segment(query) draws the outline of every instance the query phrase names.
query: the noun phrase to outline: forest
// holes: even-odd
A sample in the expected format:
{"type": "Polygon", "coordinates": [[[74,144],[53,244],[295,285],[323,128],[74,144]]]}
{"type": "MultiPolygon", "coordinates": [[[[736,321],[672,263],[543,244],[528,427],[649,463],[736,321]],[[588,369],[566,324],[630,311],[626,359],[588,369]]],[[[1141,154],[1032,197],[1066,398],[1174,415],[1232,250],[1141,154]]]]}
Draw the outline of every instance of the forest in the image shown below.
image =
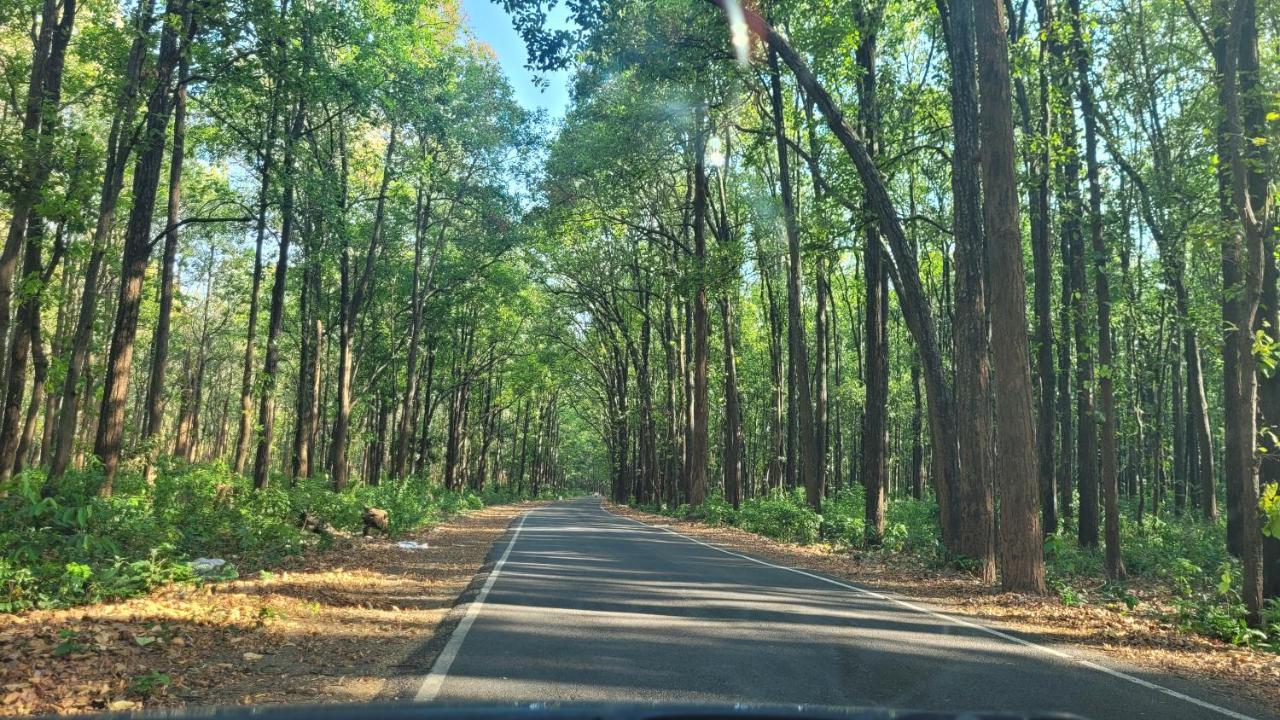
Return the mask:
{"type": "Polygon", "coordinates": [[[1182,595],[1185,624],[1236,643],[1280,647],[1280,276],[1275,209],[1280,131],[1280,6],[1273,0],[705,0],[502,0],[537,72],[572,71],[572,101],[563,119],[526,109],[454,0],[6,0],[0,8],[0,217],[7,229],[0,260],[0,609],[14,611],[125,596],[184,576],[187,559],[217,551],[265,563],[296,550],[317,522],[359,531],[364,507],[385,508],[400,531],[457,507],[576,491],[793,540],[924,555],[1009,592],[1076,597],[1075,577],[1096,576],[1122,598],[1128,578],[1155,578],[1182,595]]]}

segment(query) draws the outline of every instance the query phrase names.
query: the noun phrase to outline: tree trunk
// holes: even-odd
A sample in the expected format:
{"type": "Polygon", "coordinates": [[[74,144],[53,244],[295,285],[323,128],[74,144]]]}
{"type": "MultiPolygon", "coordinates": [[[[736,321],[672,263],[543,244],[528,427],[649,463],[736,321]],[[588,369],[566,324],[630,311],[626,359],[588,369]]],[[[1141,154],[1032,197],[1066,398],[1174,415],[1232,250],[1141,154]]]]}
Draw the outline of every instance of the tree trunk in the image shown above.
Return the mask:
{"type": "Polygon", "coordinates": [[[158,434],[163,421],[167,364],[170,339],[173,302],[177,286],[175,262],[179,236],[177,227],[181,208],[181,182],[185,152],[186,104],[187,96],[186,83],[189,72],[189,58],[184,51],[179,64],[178,83],[174,92],[174,117],[165,232],[159,285],[160,295],[157,322],[152,338],[152,354],[146,400],[146,414],[142,435],[144,441],[158,434]]]}
{"type": "MultiPolygon", "coordinates": [[[[387,190],[393,175],[392,167],[397,141],[396,125],[392,124],[383,164],[383,174],[377,199],[369,245],[365,255],[363,270],[353,289],[351,284],[348,239],[343,231],[342,278],[340,316],[340,337],[337,398],[337,404],[331,441],[329,462],[332,484],[335,490],[343,490],[349,483],[347,456],[348,438],[352,408],[352,385],[354,378],[353,338],[356,321],[368,293],[380,247],[385,222],[387,190]]],[[[345,147],[342,159],[342,174],[347,175],[345,147]]]]}
{"type": "MultiPolygon", "coordinates": [[[[41,36],[50,35],[45,48],[46,55],[34,63],[31,90],[35,95],[38,131],[35,158],[25,158],[34,162],[34,167],[26,167],[28,186],[19,190],[19,195],[31,194],[32,205],[23,210],[27,227],[15,237],[24,247],[23,276],[38,279],[44,274],[42,255],[45,231],[45,220],[37,204],[51,169],[49,159],[59,124],[58,108],[60,104],[66,50],[71,38],[77,7],[75,0],[64,0],[60,20],[46,7],[42,19],[41,36]]],[[[6,374],[7,386],[0,428],[0,482],[7,480],[17,463],[18,447],[21,441],[23,404],[28,359],[32,345],[39,343],[39,319],[42,293],[27,292],[23,295],[16,317],[17,323],[10,341],[6,374]]],[[[7,326],[13,266],[0,257],[0,311],[7,326]]],[[[13,209],[15,219],[25,201],[20,199],[13,209]]],[[[5,328],[0,325],[0,345],[5,337],[5,328]]],[[[28,110],[30,114],[33,98],[28,98],[28,110]]],[[[9,241],[16,239],[11,231],[9,241]]]]}
{"type": "Polygon", "coordinates": [[[743,433],[735,351],[735,321],[730,298],[726,296],[720,300],[723,327],[724,383],[724,434],[723,477],[725,498],[735,510],[739,508],[742,497],[743,473],[743,433]]]}
{"type": "Polygon", "coordinates": [[[800,475],[799,482],[804,485],[807,504],[816,510],[820,509],[822,500],[821,475],[813,402],[811,397],[807,350],[802,311],[802,260],[799,235],[794,209],[781,83],[777,53],[770,52],[771,102],[775,139],[779,164],[778,177],[788,244],[788,343],[794,381],[793,393],[797,407],[799,438],[798,446],[800,475]]]}
{"type": "Polygon", "coordinates": [[[1040,28],[1038,78],[1038,127],[1033,129],[1026,94],[1019,81],[1019,92],[1024,120],[1024,134],[1034,135],[1038,148],[1034,154],[1028,154],[1028,174],[1033,181],[1028,193],[1034,273],[1034,307],[1036,318],[1036,380],[1039,391],[1036,431],[1043,534],[1054,534],[1058,527],[1058,494],[1054,446],[1057,378],[1054,367],[1054,343],[1051,298],[1053,279],[1052,267],[1051,154],[1050,141],[1053,131],[1049,61],[1049,38],[1052,33],[1055,11],[1053,0],[1038,0],[1037,7],[1040,28]]]}
{"type": "Polygon", "coordinates": [[[1004,25],[1004,5],[998,0],[977,0],[974,11],[978,38],[978,67],[980,102],[981,154],[985,228],[987,235],[987,265],[991,302],[992,355],[995,372],[995,443],[999,450],[997,482],[1000,492],[1000,559],[1002,588],[1006,590],[1039,594],[1045,592],[1042,534],[1040,530],[1039,491],[1022,251],[1021,245],[1007,37],[1004,25]]]}
{"type": "Polygon", "coordinates": [[[1228,485],[1238,489],[1234,508],[1229,496],[1229,513],[1238,512],[1243,577],[1241,593],[1250,626],[1261,628],[1263,604],[1263,558],[1259,511],[1259,455],[1256,449],[1257,361],[1253,353],[1254,332],[1270,240],[1270,168],[1265,144],[1245,146],[1244,138],[1265,136],[1266,96],[1258,84],[1259,64],[1255,0],[1236,0],[1233,6],[1226,0],[1219,0],[1214,7],[1228,24],[1220,93],[1230,167],[1232,199],[1238,227],[1223,244],[1235,246],[1234,254],[1241,262],[1242,291],[1236,300],[1237,319],[1231,333],[1237,356],[1237,397],[1226,427],[1227,436],[1235,439],[1239,477],[1227,477],[1228,485]]]}
{"type": "Polygon", "coordinates": [[[1099,373],[1098,389],[1102,415],[1100,443],[1100,479],[1104,498],[1105,536],[1105,559],[1108,576],[1114,579],[1123,579],[1126,575],[1121,555],[1119,526],[1116,411],[1113,386],[1114,366],[1110,312],[1111,299],[1107,268],[1109,252],[1103,239],[1102,192],[1099,174],[1097,120],[1090,73],[1092,51],[1085,45],[1080,0],[1070,0],[1073,52],[1078,79],[1078,89],[1081,113],[1084,119],[1089,206],[1090,247],[1094,264],[1099,373]]]}
{"type": "Polygon", "coordinates": [[[170,86],[179,58],[179,34],[186,35],[188,11],[184,0],[168,0],[165,14],[174,18],[163,23],[160,52],[153,71],[158,91],[152,94],[145,114],[143,134],[140,143],[142,148],[135,165],[133,187],[133,203],[125,233],[120,285],[117,301],[116,318],[104,375],[103,399],[94,450],[103,467],[103,481],[98,492],[109,497],[120,460],[121,441],[124,431],[124,414],[141,298],[141,291],[151,249],[150,228],[164,152],[164,139],[172,108],[170,86]]]}
{"type": "MultiPolygon", "coordinates": [[[[830,95],[787,41],[755,11],[748,7],[742,7],[744,19],[750,31],[760,38],[788,65],[801,88],[821,112],[828,126],[854,164],[893,257],[889,270],[899,297],[904,319],[915,340],[924,370],[937,479],[942,507],[946,507],[950,488],[954,486],[959,472],[953,407],[941,360],[931,308],[921,282],[917,263],[899,217],[865,141],[849,123],[830,95]]],[[[950,517],[942,512],[943,536],[950,535],[950,517]]],[[[727,0],[707,0],[713,5],[725,10],[727,0]]]]}
{"type": "Polygon", "coordinates": [[[975,49],[976,37],[974,6],[970,0],[960,0],[948,9],[946,1],[939,3],[952,72],[950,87],[954,136],[951,179],[956,244],[955,255],[955,407],[957,415],[966,419],[958,428],[960,476],[951,507],[956,514],[953,551],[975,563],[983,582],[995,581],[994,508],[991,480],[993,473],[994,447],[991,420],[991,393],[989,372],[990,338],[989,316],[984,285],[986,239],[983,226],[979,160],[979,115],[975,49]]]}
{"type": "Polygon", "coordinates": [[[709,427],[708,368],[709,323],[707,302],[706,269],[707,182],[705,160],[708,131],[704,126],[704,112],[700,107],[695,113],[693,219],[694,253],[695,272],[697,280],[693,308],[693,412],[692,441],[689,472],[689,505],[696,507],[702,505],[707,495],[708,477],[709,427]]]}
{"type": "Polygon", "coordinates": [[[272,92],[270,113],[262,142],[263,146],[255,238],[254,267],[251,284],[246,335],[241,376],[240,407],[237,439],[232,465],[234,472],[242,473],[247,461],[250,438],[253,432],[253,373],[263,268],[263,249],[267,227],[267,215],[271,177],[274,155],[274,141],[278,112],[278,89],[272,92]]]}
{"type": "Polygon", "coordinates": [[[279,336],[283,323],[289,248],[294,225],[294,148],[302,133],[305,115],[305,103],[300,99],[284,151],[284,183],[281,207],[282,223],[268,319],[268,330],[261,382],[261,394],[258,421],[259,430],[253,470],[253,482],[256,489],[266,488],[269,477],[275,417],[275,393],[279,359],[279,336]]]}
{"type": "MultiPolygon", "coordinates": [[[[1086,324],[1089,310],[1086,289],[1086,255],[1079,220],[1085,214],[1080,192],[1080,157],[1074,113],[1066,113],[1063,118],[1061,132],[1065,148],[1062,232],[1064,242],[1069,243],[1072,329],[1075,344],[1077,397],[1076,412],[1076,451],[1077,483],[1079,492],[1078,541],[1082,547],[1096,547],[1099,540],[1098,518],[1097,443],[1097,428],[1092,392],[1094,373],[1093,356],[1086,324]]],[[[1075,84],[1068,69],[1068,50],[1055,41],[1050,47],[1063,70],[1059,88],[1068,99],[1074,95],[1075,84]]]]}
{"type": "MultiPolygon", "coordinates": [[[[19,253],[23,250],[26,234],[52,168],[50,157],[52,133],[42,127],[57,122],[58,106],[63,64],[54,46],[61,42],[63,53],[69,40],[76,7],[74,0],[69,5],[70,12],[58,18],[58,3],[53,0],[43,0],[38,31],[34,32],[32,60],[21,130],[21,156],[9,213],[8,232],[0,254],[0,350],[4,349],[9,333],[13,277],[18,268],[19,253]],[[65,34],[59,31],[65,22],[65,34]]],[[[0,353],[0,357],[8,357],[9,353],[0,353]]]]}
{"type": "Polygon", "coordinates": [[[107,246],[114,227],[116,206],[123,184],[125,166],[133,145],[130,135],[136,113],[136,103],[145,59],[149,53],[155,0],[144,0],[138,7],[134,27],[134,35],[124,73],[124,82],[117,97],[106,149],[106,165],[99,195],[99,203],[89,258],[85,266],[83,291],[75,330],[72,338],[71,351],[62,385],[60,408],[47,482],[54,483],[63,475],[71,459],[75,441],[81,391],[82,377],[86,376],[99,294],[98,281],[107,246]]]}

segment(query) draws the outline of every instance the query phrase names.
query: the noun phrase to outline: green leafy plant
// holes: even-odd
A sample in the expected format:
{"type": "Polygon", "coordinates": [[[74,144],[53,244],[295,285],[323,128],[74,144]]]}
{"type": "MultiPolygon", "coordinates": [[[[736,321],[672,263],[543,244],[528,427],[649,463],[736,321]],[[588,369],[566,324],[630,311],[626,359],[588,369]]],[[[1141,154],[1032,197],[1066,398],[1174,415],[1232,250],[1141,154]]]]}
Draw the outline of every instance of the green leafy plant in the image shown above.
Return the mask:
{"type": "Polygon", "coordinates": [[[172,679],[167,673],[156,671],[150,671],[134,678],[129,685],[128,692],[131,696],[146,699],[162,692],[172,684],[172,679]]]}

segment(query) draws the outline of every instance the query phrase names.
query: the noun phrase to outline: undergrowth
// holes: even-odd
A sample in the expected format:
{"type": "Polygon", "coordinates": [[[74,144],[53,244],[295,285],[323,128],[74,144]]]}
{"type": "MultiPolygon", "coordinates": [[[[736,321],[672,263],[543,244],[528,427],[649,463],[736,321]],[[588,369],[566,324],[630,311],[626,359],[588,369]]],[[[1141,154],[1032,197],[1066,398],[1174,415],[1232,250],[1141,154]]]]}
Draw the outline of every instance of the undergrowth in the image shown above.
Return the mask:
{"type": "Polygon", "coordinates": [[[290,488],[284,481],[255,492],[248,479],[219,464],[162,466],[148,485],[139,474],[122,473],[116,480],[112,497],[102,498],[95,493],[102,477],[95,470],[66,474],[50,496],[42,496],[43,471],[22,472],[0,490],[0,612],[57,607],[135,596],[163,583],[198,579],[187,562],[201,556],[229,560],[218,572],[219,578],[235,577],[236,567],[263,568],[324,539],[301,528],[301,517],[305,511],[341,530],[359,532],[363,507],[387,509],[391,536],[438,522],[454,513],[512,500],[503,493],[450,492],[421,478],[385,482],[377,486],[357,485],[335,493],[324,479],[300,481],[290,488]]]}

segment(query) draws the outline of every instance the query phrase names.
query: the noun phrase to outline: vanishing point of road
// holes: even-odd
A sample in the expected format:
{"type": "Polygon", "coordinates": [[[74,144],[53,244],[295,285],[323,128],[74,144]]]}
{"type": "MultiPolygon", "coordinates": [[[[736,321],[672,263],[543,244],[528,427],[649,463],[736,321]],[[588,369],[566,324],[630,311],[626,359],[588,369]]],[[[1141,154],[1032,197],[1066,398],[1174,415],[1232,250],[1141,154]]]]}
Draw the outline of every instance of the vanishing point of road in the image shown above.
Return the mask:
{"type": "Polygon", "coordinates": [[[1097,719],[1275,718],[1267,709],[1167,674],[1136,669],[1082,648],[948,615],[918,602],[744,556],[607,512],[597,499],[581,498],[536,509],[523,515],[494,547],[492,568],[470,603],[456,610],[461,616],[425,677],[419,674],[405,693],[419,700],[455,703],[529,701],[597,702],[613,701],[805,704],[961,711],[1066,712],[1097,719]]]}

